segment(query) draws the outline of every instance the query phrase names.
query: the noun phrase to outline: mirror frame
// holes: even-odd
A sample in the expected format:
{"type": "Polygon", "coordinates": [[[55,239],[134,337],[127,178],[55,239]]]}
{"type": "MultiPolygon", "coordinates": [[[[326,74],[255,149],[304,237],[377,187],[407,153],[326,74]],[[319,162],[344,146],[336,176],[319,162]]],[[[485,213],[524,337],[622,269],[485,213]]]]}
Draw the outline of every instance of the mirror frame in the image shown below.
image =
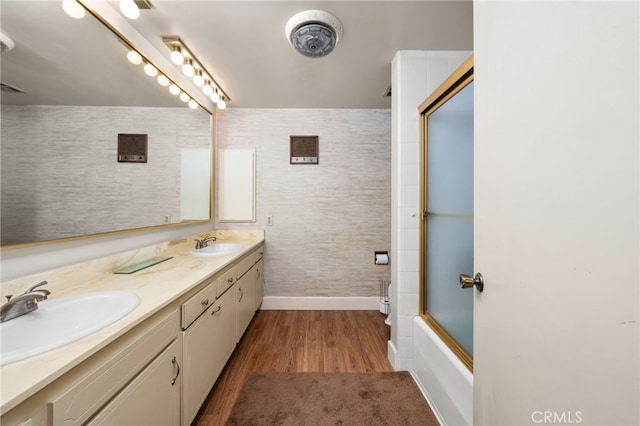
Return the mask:
{"type": "Polygon", "coordinates": [[[213,221],[214,203],[214,193],[215,157],[214,153],[215,145],[215,113],[210,109],[199,101],[197,97],[192,95],[190,91],[186,89],[168,73],[160,67],[149,56],[144,53],[128,38],[114,26],[83,0],[76,1],[94,18],[114,35],[120,42],[124,44],[129,48],[139,53],[146,62],[151,64],[169,79],[171,83],[176,84],[181,90],[189,95],[192,99],[198,103],[199,107],[209,114],[209,133],[210,137],[209,146],[210,151],[209,202],[209,214],[207,219],[186,221],[172,224],[163,224],[91,234],[72,236],[63,238],[31,242],[0,246],[0,252],[19,249],[35,247],[59,243],[64,243],[82,240],[157,230],[162,229],[167,229],[205,223],[213,221]]]}

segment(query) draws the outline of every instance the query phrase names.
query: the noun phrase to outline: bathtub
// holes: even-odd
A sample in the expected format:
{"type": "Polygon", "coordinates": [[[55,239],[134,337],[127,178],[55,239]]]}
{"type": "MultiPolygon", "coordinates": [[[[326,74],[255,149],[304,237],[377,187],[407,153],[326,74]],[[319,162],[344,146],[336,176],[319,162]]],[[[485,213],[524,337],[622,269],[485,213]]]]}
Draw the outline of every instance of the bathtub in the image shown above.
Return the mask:
{"type": "Polygon", "coordinates": [[[473,425],[473,375],[420,317],[416,315],[413,319],[412,347],[413,355],[413,366],[411,373],[427,399],[442,425],[473,425]]]}

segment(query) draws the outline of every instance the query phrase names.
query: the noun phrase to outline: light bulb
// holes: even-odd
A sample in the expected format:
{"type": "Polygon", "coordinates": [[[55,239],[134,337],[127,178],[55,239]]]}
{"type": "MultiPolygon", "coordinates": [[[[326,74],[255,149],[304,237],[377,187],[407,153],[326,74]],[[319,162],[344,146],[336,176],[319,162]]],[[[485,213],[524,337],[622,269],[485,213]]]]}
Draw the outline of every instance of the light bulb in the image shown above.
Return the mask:
{"type": "Polygon", "coordinates": [[[181,90],[180,89],[177,85],[173,84],[172,83],[169,87],[169,90],[171,94],[176,95],[180,94],[181,90]]]}
{"type": "Polygon", "coordinates": [[[140,10],[133,0],[120,0],[120,9],[125,16],[130,19],[137,19],[140,15],[140,10]]]}
{"type": "Polygon", "coordinates": [[[127,54],[127,57],[130,62],[137,65],[142,63],[142,58],[140,54],[134,50],[130,50],[127,54]]]}
{"type": "Polygon", "coordinates": [[[186,103],[190,101],[192,99],[186,93],[182,92],[181,94],[180,92],[180,99],[181,101],[186,103]]]}
{"type": "Polygon", "coordinates": [[[173,50],[170,55],[171,60],[174,64],[179,65],[183,64],[184,60],[184,58],[182,54],[181,55],[181,50],[179,46],[174,46],[173,50]]]}
{"type": "Polygon", "coordinates": [[[207,80],[202,88],[203,93],[207,96],[211,96],[213,93],[213,88],[210,83],[211,82],[207,80]]]}
{"type": "Polygon", "coordinates": [[[198,107],[198,103],[194,100],[193,99],[189,101],[188,106],[192,109],[196,109],[198,107]]]}
{"type": "Polygon", "coordinates": [[[192,64],[192,60],[190,59],[185,59],[184,64],[182,68],[183,73],[188,77],[193,77],[195,73],[195,69],[192,64]]]}
{"type": "Polygon", "coordinates": [[[194,84],[199,87],[202,87],[204,84],[204,78],[203,78],[201,70],[196,70],[193,80],[194,80],[194,84]]]}
{"type": "Polygon", "coordinates": [[[144,73],[151,77],[155,77],[158,73],[158,70],[152,65],[148,63],[144,66],[144,73]]]}
{"type": "Polygon", "coordinates": [[[169,85],[170,83],[169,79],[164,75],[162,74],[160,74],[157,79],[158,84],[165,87],[169,85]]]}
{"type": "Polygon", "coordinates": [[[218,103],[216,102],[220,101],[220,96],[217,92],[217,89],[214,89],[214,93],[210,96],[210,98],[214,103],[218,103]]]}
{"type": "Polygon", "coordinates": [[[217,105],[218,109],[223,110],[226,108],[226,101],[225,103],[224,99],[220,99],[217,103],[217,105]]]}
{"type": "Polygon", "coordinates": [[[64,10],[67,14],[73,18],[78,19],[82,19],[85,15],[85,9],[75,0],[62,0],[62,6],[64,10]]]}

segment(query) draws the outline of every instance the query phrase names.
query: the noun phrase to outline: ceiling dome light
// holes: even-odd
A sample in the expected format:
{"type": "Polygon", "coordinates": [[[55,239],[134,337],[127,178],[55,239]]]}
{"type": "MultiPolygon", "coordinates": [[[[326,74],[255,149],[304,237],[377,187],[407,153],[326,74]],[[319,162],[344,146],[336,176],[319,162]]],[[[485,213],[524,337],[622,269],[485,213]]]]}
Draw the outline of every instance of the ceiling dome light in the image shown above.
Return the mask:
{"type": "Polygon", "coordinates": [[[179,47],[180,46],[174,45],[173,49],[170,55],[170,58],[173,63],[177,65],[180,65],[184,63],[184,58],[181,52],[181,48],[179,47]]]}
{"type": "Polygon", "coordinates": [[[14,42],[11,38],[4,34],[0,32],[0,52],[7,52],[11,50],[15,47],[15,43],[14,42]]]}
{"type": "Polygon", "coordinates": [[[158,84],[165,87],[169,85],[170,83],[169,79],[164,75],[162,74],[160,74],[157,79],[158,84]]]}
{"type": "Polygon", "coordinates": [[[169,90],[171,94],[176,95],[180,94],[181,90],[180,89],[177,85],[173,84],[172,83],[169,87],[169,90]]]}
{"type": "Polygon", "coordinates": [[[200,87],[204,86],[204,82],[205,82],[204,78],[202,75],[202,71],[198,69],[198,70],[195,71],[195,74],[193,80],[195,85],[199,87],[200,87]]]}
{"type": "Polygon", "coordinates": [[[142,58],[140,54],[136,51],[135,50],[131,50],[127,53],[127,57],[130,62],[137,65],[142,63],[142,58]]]}
{"type": "Polygon", "coordinates": [[[152,65],[148,63],[144,65],[144,73],[151,77],[156,77],[154,76],[158,75],[158,70],[152,65]]]}
{"type": "Polygon", "coordinates": [[[326,12],[319,10],[307,10],[299,13],[290,18],[286,25],[285,32],[290,44],[300,53],[309,57],[322,57],[333,51],[343,34],[343,27],[339,20],[334,16],[326,12]]]}
{"type": "Polygon", "coordinates": [[[198,107],[198,103],[194,100],[193,99],[188,102],[188,106],[192,109],[196,109],[198,107]]]}
{"type": "Polygon", "coordinates": [[[75,0],[62,0],[62,6],[64,10],[67,14],[73,18],[78,19],[82,19],[85,15],[85,9],[75,0]]]}
{"type": "Polygon", "coordinates": [[[120,0],[120,10],[127,18],[132,19],[138,19],[140,15],[140,10],[133,0],[120,0]]]}
{"type": "Polygon", "coordinates": [[[183,73],[188,77],[193,77],[195,73],[195,69],[190,58],[188,58],[184,60],[184,64],[182,68],[183,73]]]}

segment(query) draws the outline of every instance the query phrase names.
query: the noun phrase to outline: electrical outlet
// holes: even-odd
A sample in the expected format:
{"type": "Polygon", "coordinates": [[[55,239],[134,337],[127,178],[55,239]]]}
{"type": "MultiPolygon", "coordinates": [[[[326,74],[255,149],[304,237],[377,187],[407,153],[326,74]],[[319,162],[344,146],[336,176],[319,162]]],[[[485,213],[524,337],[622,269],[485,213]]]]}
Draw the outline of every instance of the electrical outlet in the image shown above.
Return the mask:
{"type": "Polygon", "coordinates": [[[272,226],[273,224],[273,215],[268,215],[266,218],[266,225],[268,226],[272,226]]]}
{"type": "Polygon", "coordinates": [[[165,224],[169,224],[171,221],[171,216],[169,215],[164,215],[164,222],[165,224]]]}

